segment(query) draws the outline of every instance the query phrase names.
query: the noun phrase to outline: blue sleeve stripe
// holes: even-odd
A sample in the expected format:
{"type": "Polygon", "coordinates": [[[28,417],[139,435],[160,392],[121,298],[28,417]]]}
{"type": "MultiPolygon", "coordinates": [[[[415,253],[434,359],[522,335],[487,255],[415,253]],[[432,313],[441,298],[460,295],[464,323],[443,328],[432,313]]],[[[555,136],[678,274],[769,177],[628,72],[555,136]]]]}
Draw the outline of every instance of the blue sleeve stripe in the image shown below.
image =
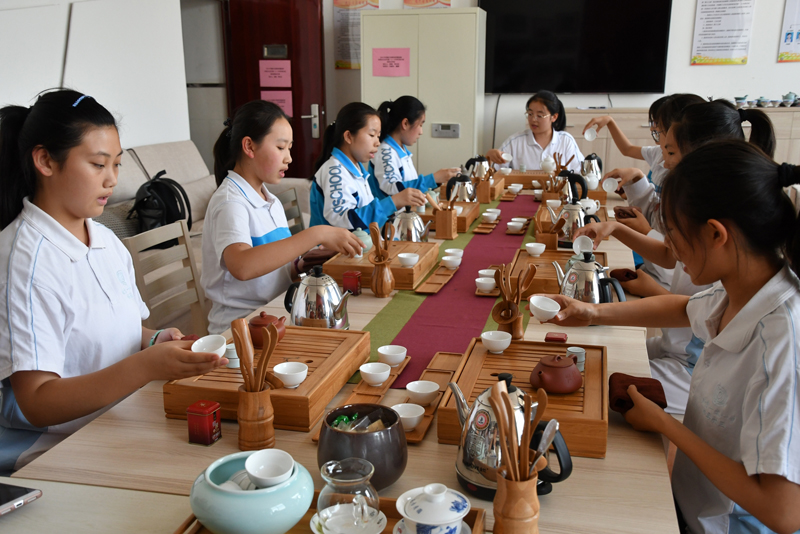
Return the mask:
{"type": "Polygon", "coordinates": [[[7,271],[6,303],[10,348],[10,360],[13,366],[14,360],[14,347],[12,330],[11,325],[10,300],[9,289],[11,286],[11,266],[19,233],[24,221],[23,221],[18,228],[15,234],[15,237],[12,244],[8,262],[7,271]]]}
{"type": "Polygon", "coordinates": [[[330,225],[323,215],[324,211],[324,195],[320,186],[315,180],[310,192],[310,226],[325,225],[330,225]]]}
{"type": "Polygon", "coordinates": [[[38,346],[36,340],[36,331],[34,323],[34,317],[32,297],[32,288],[38,256],[42,242],[44,241],[44,237],[42,237],[38,244],[33,264],[29,289],[29,299],[31,318],[31,328],[33,336],[34,351],[35,353],[36,369],[39,370],[38,353],[38,346]]]}
{"type": "Polygon", "coordinates": [[[275,242],[291,237],[291,234],[288,228],[284,227],[279,227],[261,236],[255,237],[251,237],[253,247],[275,242]]]}

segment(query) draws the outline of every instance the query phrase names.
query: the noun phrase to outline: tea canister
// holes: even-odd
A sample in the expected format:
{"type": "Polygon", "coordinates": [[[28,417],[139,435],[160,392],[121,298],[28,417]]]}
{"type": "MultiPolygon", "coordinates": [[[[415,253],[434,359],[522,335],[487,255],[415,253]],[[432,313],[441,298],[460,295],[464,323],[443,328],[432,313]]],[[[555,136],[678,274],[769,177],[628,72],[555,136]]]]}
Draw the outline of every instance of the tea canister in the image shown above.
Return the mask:
{"type": "Polygon", "coordinates": [[[361,295],[361,271],[347,271],[343,273],[343,288],[345,291],[349,290],[354,296],[361,295]]]}
{"type": "Polygon", "coordinates": [[[189,433],[189,442],[208,446],[219,440],[221,436],[220,412],[220,404],[214,401],[200,400],[191,405],[187,409],[187,418],[189,433]]]}

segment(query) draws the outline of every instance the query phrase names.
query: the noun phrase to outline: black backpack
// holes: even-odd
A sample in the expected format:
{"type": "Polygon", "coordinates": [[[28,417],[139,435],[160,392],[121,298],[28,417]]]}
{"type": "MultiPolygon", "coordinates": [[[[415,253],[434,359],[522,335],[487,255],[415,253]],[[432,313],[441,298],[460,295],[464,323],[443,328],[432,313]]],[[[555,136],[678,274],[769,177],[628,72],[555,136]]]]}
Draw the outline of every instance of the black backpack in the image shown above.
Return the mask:
{"type": "MultiPolygon", "coordinates": [[[[129,219],[135,215],[138,219],[138,227],[140,233],[173,223],[182,219],[187,219],[187,225],[190,230],[192,223],[190,202],[186,193],[180,184],[173,180],[164,176],[166,171],[162,170],[138,189],[134,204],[128,214],[129,219]]],[[[157,248],[168,248],[178,244],[177,239],[160,244],[157,248]]]]}

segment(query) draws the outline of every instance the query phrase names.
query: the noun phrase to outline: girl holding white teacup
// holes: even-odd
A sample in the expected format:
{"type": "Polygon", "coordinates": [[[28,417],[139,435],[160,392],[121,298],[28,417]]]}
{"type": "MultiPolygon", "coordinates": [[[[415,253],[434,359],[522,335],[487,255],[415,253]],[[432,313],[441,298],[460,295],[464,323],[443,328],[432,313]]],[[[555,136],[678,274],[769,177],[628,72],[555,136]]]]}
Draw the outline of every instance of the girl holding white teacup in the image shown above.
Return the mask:
{"type": "Polygon", "coordinates": [[[409,147],[414,145],[422,134],[426,109],[422,102],[412,96],[402,96],[396,100],[383,102],[378,108],[381,121],[380,145],[376,156],[369,162],[370,184],[373,195],[380,199],[397,194],[407,188],[414,188],[424,193],[437,187],[459,173],[459,168],[449,168],[441,169],[432,174],[425,175],[417,174],[409,147]]]}
{"type": "Polygon", "coordinates": [[[149,312],[138,291],[131,257],[124,244],[107,228],[91,219],[102,215],[116,184],[123,153],[115,120],[111,113],[93,98],[71,89],[41,93],[33,107],[9,106],[0,109],[0,274],[5,302],[0,305],[0,455],[0,474],[8,474],[28,463],[152,380],[170,380],[195,376],[226,365],[228,360],[215,354],[191,352],[191,344],[176,328],[155,331],[141,326],[149,312]]]}
{"type": "Polygon", "coordinates": [[[499,148],[489,150],[486,155],[487,159],[499,168],[508,167],[518,170],[523,167],[527,170],[541,170],[542,160],[557,153],[562,156],[562,164],[572,159],[566,169],[577,173],[581,173],[581,163],[584,158],[574,138],[564,130],[566,126],[566,114],[563,105],[554,93],[542,90],[536,93],[526,102],[525,115],[528,124],[527,128],[510,136],[499,148]],[[513,157],[510,163],[503,158],[505,152],[513,157]]]}

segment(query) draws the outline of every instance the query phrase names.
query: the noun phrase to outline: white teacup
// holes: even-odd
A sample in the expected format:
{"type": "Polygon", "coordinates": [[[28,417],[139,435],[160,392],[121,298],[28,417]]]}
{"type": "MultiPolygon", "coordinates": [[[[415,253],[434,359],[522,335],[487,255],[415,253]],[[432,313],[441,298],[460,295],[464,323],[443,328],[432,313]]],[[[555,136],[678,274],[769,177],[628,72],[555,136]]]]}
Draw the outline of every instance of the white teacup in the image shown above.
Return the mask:
{"type": "Polygon", "coordinates": [[[587,215],[593,215],[600,209],[600,204],[598,200],[589,198],[584,198],[579,201],[580,205],[582,206],[584,210],[587,215]]]}
{"type": "Polygon", "coordinates": [[[552,209],[555,210],[561,207],[562,203],[561,204],[561,200],[555,199],[549,199],[546,201],[546,205],[552,209]]]}
{"type": "Polygon", "coordinates": [[[619,181],[614,178],[606,178],[602,183],[602,189],[608,193],[614,193],[618,189],[619,185],[619,181]]]}

